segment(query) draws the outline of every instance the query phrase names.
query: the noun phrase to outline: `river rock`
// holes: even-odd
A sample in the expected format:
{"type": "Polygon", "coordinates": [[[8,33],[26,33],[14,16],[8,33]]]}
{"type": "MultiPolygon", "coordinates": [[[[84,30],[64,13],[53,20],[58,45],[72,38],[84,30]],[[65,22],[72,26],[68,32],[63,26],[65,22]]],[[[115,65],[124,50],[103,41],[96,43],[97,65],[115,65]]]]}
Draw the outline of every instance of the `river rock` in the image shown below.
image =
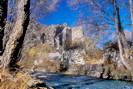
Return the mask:
{"type": "Polygon", "coordinates": [[[48,56],[53,59],[59,59],[57,60],[61,59],[62,55],[58,52],[54,52],[56,53],[49,53],[48,56]]]}
{"type": "Polygon", "coordinates": [[[126,86],[122,89],[133,89],[133,87],[131,86],[126,86]]]}
{"type": "Polygon", "coordinates": [[[91,65],[86,65],[85,70],[86,70],[86,74],[89,76],[100,78],[102,76],[103,70],[103,66],[100,64],[89,64],[91,65]]]}

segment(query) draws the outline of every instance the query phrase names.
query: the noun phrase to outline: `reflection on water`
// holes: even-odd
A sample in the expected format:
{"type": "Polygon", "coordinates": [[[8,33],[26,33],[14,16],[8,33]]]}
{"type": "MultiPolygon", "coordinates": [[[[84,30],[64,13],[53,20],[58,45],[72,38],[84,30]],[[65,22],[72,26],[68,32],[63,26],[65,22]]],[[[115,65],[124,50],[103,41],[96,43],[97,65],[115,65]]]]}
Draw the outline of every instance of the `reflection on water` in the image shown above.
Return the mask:
{"type": "Polygon", "coordinates": [[[47,73],[41,72],[37,72],[33,74],[35,75],[42,80],[44,80],[47,84],[48,86],[52,86],[56,89],[133,89],[133,84],[132,82],[128,82],[113,80],[107,80],[94,78],[86,76],[80,75],[68,75],[56,73],[47,73]]]}

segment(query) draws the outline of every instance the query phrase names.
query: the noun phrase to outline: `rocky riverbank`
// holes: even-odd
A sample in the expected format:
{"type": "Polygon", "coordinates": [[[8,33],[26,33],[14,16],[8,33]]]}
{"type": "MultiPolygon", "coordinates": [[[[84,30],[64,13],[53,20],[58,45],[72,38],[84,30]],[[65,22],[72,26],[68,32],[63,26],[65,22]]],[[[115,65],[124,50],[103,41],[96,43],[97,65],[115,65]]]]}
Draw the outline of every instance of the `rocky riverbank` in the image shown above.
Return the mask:
{"type": "Polygon", "coordinates": [[[37,72],[33,74],[37,76],[46,82],[49,86],[51,86],[56,89],[133,89],[133,83],[131,82],[121,81],[117,80],[113,80],[101,79],[87,76],[83,75],[70,75],[58,73],[51,73],[37,72]],[[43,77],[45,75],[48,77],[43,77]]]}

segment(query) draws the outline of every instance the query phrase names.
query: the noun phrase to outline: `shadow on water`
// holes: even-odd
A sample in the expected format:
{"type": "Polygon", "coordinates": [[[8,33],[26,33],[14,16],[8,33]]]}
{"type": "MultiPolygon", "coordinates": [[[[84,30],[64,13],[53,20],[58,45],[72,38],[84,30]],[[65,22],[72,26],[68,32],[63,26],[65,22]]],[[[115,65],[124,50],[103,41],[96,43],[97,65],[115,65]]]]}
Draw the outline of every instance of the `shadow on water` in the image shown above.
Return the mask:
{"type": "Polygon", "coordinates": [[[69,87],[66,89],[71,89],[76,88],[77,89],[81,87],[83,85],[88,85],[88,86],[92,84],[97,84],[95,83],[106,81],[104,80],[100,80],[90,81],[90,78],[87,82],[87,79],[86,82],[82,82],[79,84],[71,83],[70,85],[69,83],[56,86],[51,86],[54,87],[56,89],[62,89],[60,88],[69,87]]]}

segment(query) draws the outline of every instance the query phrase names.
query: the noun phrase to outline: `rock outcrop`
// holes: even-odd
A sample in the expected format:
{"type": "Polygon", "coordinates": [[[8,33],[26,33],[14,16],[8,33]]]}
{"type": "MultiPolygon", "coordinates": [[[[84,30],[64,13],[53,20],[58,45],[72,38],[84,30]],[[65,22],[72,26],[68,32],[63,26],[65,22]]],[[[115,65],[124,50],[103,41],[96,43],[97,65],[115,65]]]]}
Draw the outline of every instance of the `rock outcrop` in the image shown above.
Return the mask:
{"type": "Polygon", "coordinates": [[[84,54],[85,56],[85,53],[83,49],[77,48],[78,49],[74,49],[66,50],[63,55],[63,60],[68,60],[70,65],[77,64],[79,64],[84,65],[85,63],[83,56],[84,54]]]}
{"type": "MultiPolygon", "coordinates": [[[[32,68],[38,71],[55,72],[59,72],[77,74],[84,74],[89,76],[96,77],[112,79],[132,80],[133,76],[131,72],[127,71],[123,66],[122,68],[122,63],[120,59],[119,52],[119,50],[116,43],[112,43],[107,45],[103,51],[105,52],[99,55],[103,55],[103,59],[99,58],[104,62],[100,63],[94,63],[92,64],[88,62],[89,63],[86,62],[85,55],[87,55],[86,48],[87,48],[91,45],[85,45],[86,41],[86,37],[85,39],[84,36],[83,31],[81,26],[75,27],[70,27],[66,25],[58,25],[44,26],[39,24],[33,21],[29,27],[29,29],[27,32],[24,44],[22,59],[25,60],[24,64],[28,64],[33,63],[31,64],[35,66],[32,68]],[[47,47],[45,46],[48,45],[47,47]]],[[[133,52],[131,52],[130,57],[133,57],[133,52]]],[[[94,45],[90,47],[92,48],[96,47],[94,45]]],[[[87,53],[91,53],[93,52],[89,52],[87,53]]],[[[97,51],[98,49],[94,50],[97,51]]],[[[93,58],[96,59],[96,58],[97,57],[93,58]]],[[[88,49],[91,50],[93,49],[88,49]]],[[[98,55],[100,54],[95,54],[98,55]]],[[[92,60],[94,59],[89,59],[92,60]]]]}
{"type": "Polygon", "coordinates": [[[61,67],[60,69],[60,70],[67,67],[72,68],[68,66],[70,65],[81,65],[85,64],[84,57],[83,55],[85,54],[84,49],[80,47],[80,39],[83,38],[83,34],[82,27],[74,27],[72,28],[64,24],[62,25],[58,25],[44,26],[40,24],[35,22],[31,22],[28,28],[23,47],[22,60],[25,65],[28,66],[34,65],[34,67],[29,67],[33,69],[33,70],[37,70],[48,71],[48,73],[50,69],[51,72],[59,71],[58,66],[60,66],[61,67]],[[75,42],[77,44],[72,44],[75,42]],[[52,60],[54,59],[59,59],[57,60],[52,60]],[[55,66],[51,67],[50,66],[54,65],[55,66]],[[52,67],[56,66],[55,67],[55,68],[52,67]],[[53,70],[54,68],[55,70],[55,71],[53,70]],[[76,45],[79,44],[78,46],[76,45]],[[60,60],[60,64],[59,62],[60,60]],[[62,68],[61,66],[63,66],[62,68]],[[46,46],[48,47],[45,47],[46,46]],[[31,63],[28,63],[29,62],[31,63]],[[49,64],[49,67],[48,66],[49,64]]]}

